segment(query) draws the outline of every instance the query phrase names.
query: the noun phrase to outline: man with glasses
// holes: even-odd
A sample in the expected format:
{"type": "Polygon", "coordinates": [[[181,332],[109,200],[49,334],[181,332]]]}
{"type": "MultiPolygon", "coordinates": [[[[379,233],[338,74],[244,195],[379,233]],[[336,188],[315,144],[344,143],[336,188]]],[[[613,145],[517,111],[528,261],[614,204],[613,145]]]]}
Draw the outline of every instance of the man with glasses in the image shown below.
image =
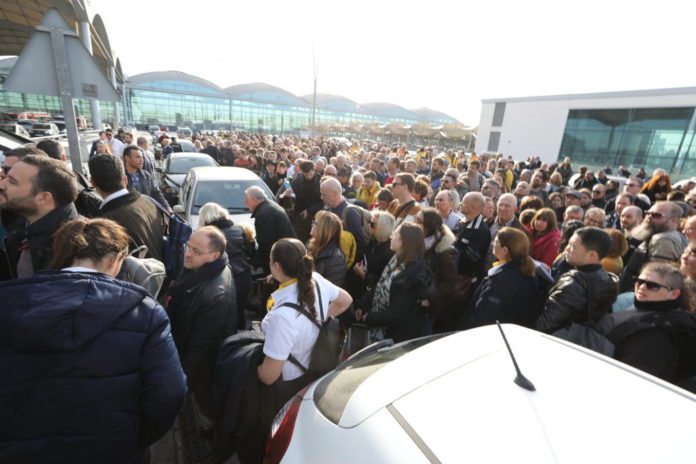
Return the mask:
{"type": "Polygon", "coordinates": [[[678,231],[679,222],[684,212],[679,205],[673,202],[661,201],[654,204],[645,214],[645,218],[642,223],[631,231],[631,236],[643,242],[636,250],[627,264],[621,277],[621,291],[632,291],[635,277],[646,262],[659,261],[678,263],[681,255],[688,242],[685,236],[678,231]]]}
{"type": "Polygon", "coordinates": [[[592,191],[592,198],[591,202],[592,206],[598,208],[605,209],[607,204],[605,196],[606,194],[606,186],[600,183],[593,186],[592,191]]]}
{"type": "Polygon", "coordinates": [[[167,310],[171,323],[172,334],[189,387],[202,413],[209,418],[213,419],[212,398],[213,371],[219,346],[226,337],[236,332],[237,316],[236,294],[233,277],[226,252],[226,237],[217,227],[206,226],[198,229],[190,237],[185,247],[183,271],[167,290],[167,310]]]}
{"type": "Polygon", "coordinates": [[[685,221],[683,232],[689,243],[692,244],[696,243],[696,215],[690,217],[685,221]]]}
{"type": "Polygon", "coordinates": [[[421,208],[412,195],[415,185],[415,179],[410,173],[397,173],[392,183],[392,193],[395,198],[389,205],[388,210],[396,219],[395,228],[404,222],[415,222],[416,215],[420,212],[421,208]]]}

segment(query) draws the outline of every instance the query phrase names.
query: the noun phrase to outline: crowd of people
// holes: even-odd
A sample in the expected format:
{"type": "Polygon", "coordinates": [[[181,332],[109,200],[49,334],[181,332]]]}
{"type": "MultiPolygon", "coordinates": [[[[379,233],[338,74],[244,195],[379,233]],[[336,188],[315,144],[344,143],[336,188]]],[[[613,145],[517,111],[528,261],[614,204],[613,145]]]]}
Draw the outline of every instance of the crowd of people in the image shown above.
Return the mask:
{"type": "Polygon", "coordinates": [[[610,341],[614,358],[693,391],[696,367],[696,179],[674,183],[665,170],[630,172],[625,168],[575,169],[568,158],[558,163],[543,163],[537,156],[518,161],[502,154],[480,154],[430,147],[407,148],[368,141],[245,133],[194,134],[193,145],[222,164],[256,171],[275,197],[270,199],[260,187],[249,187],[244,194],[254,225],[235,224],[225,208],[211,202],[200,209],[200,225],[186,241],[181,272],[148,292],[137,278],[123,279],[122,265],[137,248],[145,260],[166,261],[162,249],[171,210],[153,180],[156,161],[181,147],[164,135],[158,142],[162,150],[154,154],[146,137],[135,138],[126,131],[106,131],[89,158],[89,180],[70,170],[60,144],[48,142],[7,152],[0,176],[1,243],[0,280],[0,355],[5,376],[0,381],[0,461],[17,462],[60,454],[66,461],[105,460],[135,462],[147,455],[147,448],[169,428],[189,391],[214,432],[221,420],[216,398],[220,348],[231,335],[251,328],[246,316],[256,274],[267,278],[255,285],[268,289],[260,305],[265,316],[256,330],[263,340],[253,367],[253,382],[273,388],[274,411],[311,380],[312,348],[327,317],[337,317],[348,330],[365,330],[367,343],[387,338],[400,342],[431,334],[470,329],[501,321],[564,337],[579,325],[610,341]]]}

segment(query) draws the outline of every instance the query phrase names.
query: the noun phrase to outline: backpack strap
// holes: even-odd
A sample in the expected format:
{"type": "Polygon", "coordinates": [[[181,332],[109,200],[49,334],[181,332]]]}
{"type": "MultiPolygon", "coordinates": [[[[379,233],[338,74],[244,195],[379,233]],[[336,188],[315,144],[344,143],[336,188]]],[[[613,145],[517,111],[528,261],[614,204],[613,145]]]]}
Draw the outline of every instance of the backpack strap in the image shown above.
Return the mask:
{"type": "MultiPolygon", "coordinates": [[[[299,305],[298,304],[286,302],[280,305],[279,307],[290,307],[294,309],[306,317],[316,326],[320,329],[322,327],[310,313],[299,305]]],[[[299,368],[305,373],[309,372],[307,367],[303,366],[291,353],[287,360],[299,368]]],[[[320,314],[322,322],[324,321],[323,303],[321,300],[321,292],[319,286],[314,282],[318,295],[319,300],[320,314]]]]}

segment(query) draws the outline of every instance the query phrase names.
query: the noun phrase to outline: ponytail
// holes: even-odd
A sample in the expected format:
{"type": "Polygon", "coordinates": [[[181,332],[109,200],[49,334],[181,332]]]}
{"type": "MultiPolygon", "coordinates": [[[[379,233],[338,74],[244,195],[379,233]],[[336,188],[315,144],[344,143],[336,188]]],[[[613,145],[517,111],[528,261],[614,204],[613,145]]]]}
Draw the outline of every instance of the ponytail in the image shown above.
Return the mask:
{"type": "Polygon", "coordinates": [[[271,249],[271,261],[279,264],[284,274],[289,277],[297,279],[298,293],[298,304],[305,309],[316,318],[317,314],[315,307],[316,300],[314,291],[315,289],[312,277],[314,266],[312,257],[308,255],[305,247],[299,240],[295,239],[284,238],[276,242],[271,249]]]}
{"type": "Polygon", "coordinates": [[[306,255],[302,257],[300,265],[300,271],[297,276],[298,282],[298,302],[300,306],[304,308],[316,318],[317,314],[315,306],[315,291],[312,275],[314,266],[312,256],[306,255]]]}

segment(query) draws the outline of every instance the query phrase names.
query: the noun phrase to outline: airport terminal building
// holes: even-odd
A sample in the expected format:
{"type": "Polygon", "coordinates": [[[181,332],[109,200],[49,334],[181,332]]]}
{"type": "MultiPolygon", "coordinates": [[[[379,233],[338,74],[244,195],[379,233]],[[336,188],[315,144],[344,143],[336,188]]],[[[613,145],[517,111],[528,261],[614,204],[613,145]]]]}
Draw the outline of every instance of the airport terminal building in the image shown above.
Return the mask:
{"type": "Polygon", "coordinates": [[[696,174],[696,87],[681,88],[549,96],[483,100],[476,147],[477,151],[499,152],[521,160],[533,155],[539,156],[544,162],[554,162],[567,156],[572,158],[574,165],[603,166],[607,163],[614,167],[622,165],[634,171],[639,167],[645,167],[648,173],[659,166],[678,178],[696,174]]]}

